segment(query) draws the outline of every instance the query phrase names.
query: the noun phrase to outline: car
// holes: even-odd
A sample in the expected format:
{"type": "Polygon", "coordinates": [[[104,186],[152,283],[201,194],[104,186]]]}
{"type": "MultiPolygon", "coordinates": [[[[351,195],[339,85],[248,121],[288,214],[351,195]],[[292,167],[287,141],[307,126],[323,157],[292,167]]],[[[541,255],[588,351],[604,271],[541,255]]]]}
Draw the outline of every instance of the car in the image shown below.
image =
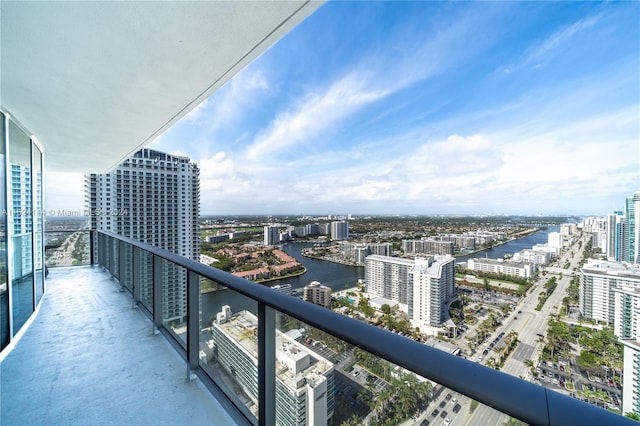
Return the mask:
{"type": "Polygon", "coordinates": [[[445,418],[446,418],[448,413],[446,412],[448,411],[442,411],[440,415],[440,417],[444,419],[445,418]]]}
{"type": "Polygon", "coordinates": [[[420,426],[429,426],[430,422],[426,419],[424,419],[420,424],[420,426]]]}
{"type": "Polygon", "coordinates": [[[490,350],[486,349],[483,351],[483,355],[486,355],[484,356],[488,355],[489,351],[490,350]]]}
{"type": "Polygon", "coordinates": [[[446,419],[445,417],[444,424],[448,424],[446,425],[450,424],[451,420],[451,419],[447,417],[446,419]]]}
{"type": "Polygon", "coordinates": [[[515,315],[514,320],[517,320],[519,318],[516,316],[515,315]]]}
{"type": "Polygon", "coordinates": [[[448,401],[452,398],[452,394],[450,393],[446,395],[445,400],[448,401]]]}
{"type": "Polygon", "coordinates": [[[457,404],[457,401],[459,401],[455,398],[452,398],[451,403],[451,404],[455,404],[453,405],[457,404]]]}
{"type": "Polygon", "coordinates": [[[518,313],[521,314],[522,312],[522,310],[519,310],[518,313]]]}
{"type": "Polygon", "coordinates": [[[445,404],[446,406],[446,401],[441,401],[439,405],[440,408],[444,408],[445,404]]]}
{"type": "Polygon", "coordinates": [[[454,413],[458,413],[461,409],[461,405],[459,404],[455,404],[454,408],[453,406],[453,411],[454,413]]]}
{"type": "Polygon", "coordinates": [[[440,410],[436,409],[431,413],[431,416],[435,417],[436,416],[440,413],[440,410]]]}

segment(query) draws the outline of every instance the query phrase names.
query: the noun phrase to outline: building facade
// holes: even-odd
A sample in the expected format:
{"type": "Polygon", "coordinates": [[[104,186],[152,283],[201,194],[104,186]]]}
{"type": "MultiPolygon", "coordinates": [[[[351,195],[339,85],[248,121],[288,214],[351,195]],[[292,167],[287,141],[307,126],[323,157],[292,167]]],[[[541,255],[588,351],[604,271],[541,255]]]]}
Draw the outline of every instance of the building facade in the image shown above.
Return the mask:
{"type": "Polygon", "coordinates": [[[365,259],[365,291],[372,296],[389,299],[398,303],[398,308],[408,314],[409,319],[414,327],[439,326],[448,318],[448,307],[447,303],[455,294],[455,259],[451,256],[443,256],[437,255],[426,258],[417,258],[413,260],[383,256],[371,255],[365,259]]]}
{"type": "Polygon", "coordinates": [[[304,287],[303,292],[303,300],[322,306],[329,309],[331,308],[332,302],[331,297],[332,291],[329,287],[322,285],[317,281],[313,281],[308,285],[304,287]]]}
{"type": "Polygon", "coordinates": [[[280,227],[276,225],[269,225],[264,227],[264,245],[270,246],[271,245],[277,245],[280,241],[280,227]]]}
{"type": "MultiPolygon", "coordinates": [[[[616,291],[633,291],[640,290],[640,266],[623,263],[589,259],[580,272],[580,301],[579,306],[582,316],[613,325],[615,330],[616,317],[620,318],[618,322],[623,318],[622,313],[624,304],[620,302],[618,311],[616,311],[616,291]]],[[[622,296],[618,295],[618,301],[623,300],[622,296]]]]}
{"type": "MultiPolygon", "coordinates": [[[[91,229],[109,231],[159,247],[193,260],[200,261],[199,214],[199,169],[189,158],[171,155],[150,149],[142,149],[108,173],[86,175],[86,206],[91,215],[91,229]]],[[[186,276],[183,270],[162,262],[163,283],[163,320],[169,322],[183,323],[186,317],[186,276]]],[[[150,298],[152,273],[144,274],[141,286],[141,299],[150,298]]],[[[151,271],[151,258],[144,260],[144,267],[151,271]]]]}
{"type": "Polygon", "coordinates": [[[580,272],[580,309],[583,316],[603,322],[613,326],[614,333],[620,340],[623,345],[623,387],[622,410],[624,414],[631,412],[640,414],[640,311],[640,265],[590,259],[580,272]]]}
{"type": "MultiPolygon", "coordinates": [[[[334,368],[332,363],[313,352],[286,334],[276,329],[276,393],[275,397],[276,415],[276,424],[286,426],[317,426],[330,424],[334,409],[335,387],[334,368]]],[[[226,371],[232,375],[255,407],[258,401],[258,378],[257,361],[258,345],[257,338],[258,320],[255,315],[247,311],[242,311],[234,315],[229,306],[224,305],[211,326],[214,357],[226,371]]]]}
{"type": "Polygon", "coordinates": [[[332,240],[347,240],[349,237],[349,225],[347,221],[333,221],[330,225],[331,232],[330,232],[332,240]]]}
{"type": "Polygon", "coordinates": [[[427,258],[416,258],[415,263],[410,272],[412,279],[412,307],[410,315],[411,322],[414,327],[439,326],[449,318],[447,302],[456,295],[455,284],[455,259],[451,256],[438,256],[427,258]]]}
{"type": "Polygon", "coordinates": [[[425,239],[417,240],[402,240],[402,248],[405,254],[421,254],[444,255],[452,255],[454,252],[454,241],[440,241],[429,238],[425,239]]]}
{"type": "Polygon", "coordinates": [[[633,263],[640,263],[640,221],[638,217],[640,213],[640,190],[633,195],[626,198],[626,217],[628,230],[627,231],[628,235],[627,240],[627,257],[626,261],[633,263]]]}
{"type": "Polygon", "coordinates": [[[467,265],[467,269],[477,271],[509,275],[514,277],[529,278],[535,273],[536,267],[534,263],[526,262],[516,262],[491,259],[478,258],[468,259],[467,265]]]}
{"type": "Polygon", "coordinates": [[[372,255],[365,258],[365,291],[370,294],[397,301],[400,305],[401,310],[408,311],[408,306],[412,304],[412,295],[410,292],[409,273],[414,264],[413,260],[384,256],[372,255]]]}

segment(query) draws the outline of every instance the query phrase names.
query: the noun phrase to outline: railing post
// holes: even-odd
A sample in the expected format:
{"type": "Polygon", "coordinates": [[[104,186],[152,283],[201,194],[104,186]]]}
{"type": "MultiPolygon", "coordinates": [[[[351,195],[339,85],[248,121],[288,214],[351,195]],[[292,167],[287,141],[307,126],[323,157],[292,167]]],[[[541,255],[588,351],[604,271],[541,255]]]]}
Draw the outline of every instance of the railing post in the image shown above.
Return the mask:
{"type": "Polygon", "coordinates": [[[199,365],[200,317],[199,308],[200,278],[198,274],[190,270],[187,270],[187,380],[189,381],[196,378],[195,372],[199,365]]]}
{"type": "Polygon", "coordinates": [[[95,249],[94,245],[95,239],[94,231],[93,230],[89,230],[89,239],[90,251],[90,264],[92,267],[95,263],[95,249]]]}
{"type": "Polygon", "coordinates": [[[276,414],[275,409],[275,385],[275,310],[258,300],[258,395],[259,399],[258,416],[259,426],[268,426],[275,425],[276,414]]]}
{"type": "Polygon", "coordinates": [[[124,280],[126,279],[125,274],[125,254],[124,256],[125,248],[125,244],[123,241],[117,240],[118,247],[117,245],[118,253],[118,268],[119,272],[118,275],[118,279],[120,286],[119,291],[124,293],[125,289],[124,280]]]}
{"type": "Polygon", "coordinates": [[[138,308],[138,304],[140,300],[140,286],[141,264],[141,249],[132,245],[132,265],[131,269],[132,273],[132,288],[133,308],[138,308]]]}
{"type": "Polygon", "coordinates": [[[159,256],[153,255],[153,278],[152,283],[153,305],[153,333],[158,335],[160,326],[162,325],[162,307],[163,303],[162,284],[162,279],[163,275],[162,270],[162,260],[159,256]]]}

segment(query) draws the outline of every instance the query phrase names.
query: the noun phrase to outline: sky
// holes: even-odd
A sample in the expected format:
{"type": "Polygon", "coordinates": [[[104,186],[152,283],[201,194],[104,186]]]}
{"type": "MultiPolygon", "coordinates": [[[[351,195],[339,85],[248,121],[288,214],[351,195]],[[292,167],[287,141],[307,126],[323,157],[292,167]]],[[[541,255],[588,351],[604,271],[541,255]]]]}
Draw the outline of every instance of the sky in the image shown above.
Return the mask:
{"type": "MultiPolygon", "coordinates": [[[[201,169],[201,214],[227,215],[244,214],[603,214],[623,208],[624,198],[640,189],[640,2],[333,2],[329,1],[156,140],[148,147],[190,157],[201,169]]],[[[44,195],[52,207],[77,178],[80,186],[78,208],[82,208],[82,182],[77,176],[50,173],[44,195]]]]}

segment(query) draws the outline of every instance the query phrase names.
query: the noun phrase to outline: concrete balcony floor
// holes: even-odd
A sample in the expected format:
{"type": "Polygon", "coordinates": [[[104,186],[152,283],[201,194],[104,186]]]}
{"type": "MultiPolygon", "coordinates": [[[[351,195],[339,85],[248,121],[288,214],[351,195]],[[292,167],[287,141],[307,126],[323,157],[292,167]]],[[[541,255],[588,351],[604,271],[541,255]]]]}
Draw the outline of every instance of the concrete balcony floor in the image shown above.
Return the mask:
{"type": "Polygon", "coordinates": [[[99,267],[52,268],[46,282],[47,292],[37,315],[29,328],[0,365],[0,425],[76,424],[87,425],[231,425],[236,424],[220,404],[199,380],[186,381],[186,364],[162,335],[153,335],[151,321],[138,309],[133,309],[130,293],[119,291],[118,283],[99,267]]]}

